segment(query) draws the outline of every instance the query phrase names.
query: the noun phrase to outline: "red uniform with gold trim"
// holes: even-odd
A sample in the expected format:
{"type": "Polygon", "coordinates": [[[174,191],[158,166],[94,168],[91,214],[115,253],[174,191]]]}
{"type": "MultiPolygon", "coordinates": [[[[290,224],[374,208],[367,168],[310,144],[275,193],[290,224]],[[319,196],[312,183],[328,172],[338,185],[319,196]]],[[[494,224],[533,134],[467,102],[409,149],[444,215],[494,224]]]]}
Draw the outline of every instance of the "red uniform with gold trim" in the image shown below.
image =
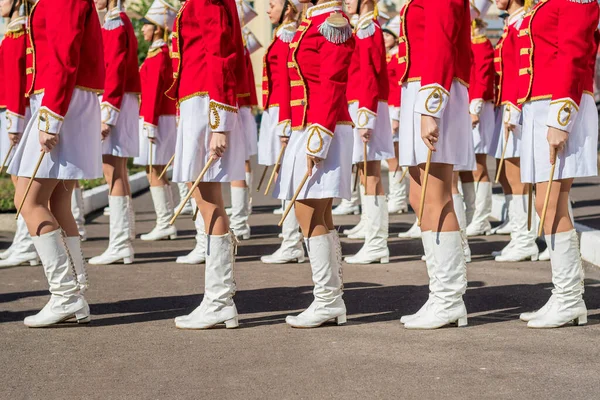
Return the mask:
{"type": "Polygon", "coordinates": [[[58,133],[68,109],[74,88],[99,93],[103,90],[105,73],[101,29],[94,4],[92,0],[64,0],[59,7],[69,9],[69,13],[57,11],[55,2],[48,0],[40,0],[32,6],[30,17],[29,36],[32,50],[27,59],[28,90],[26,94],[44,93],[39,114],[39,129],[54,134],[58,133]]]}
{"type": "MultiPolygon", "coordinates": [[[[138,48],[137,39],[131,22],[125,12],[117,12],[113,17],[109,15],[102,31],[106,71],[105,84],[105,91],[102,98],[102,106],[103,112],[102,121],[110,125],[115,125],[121,108],[121,104],[125,93],[141,94],[140,76],[137,53],[138,48]]],[[[170,74],[168,79],[172,79],[170,74]]]]}
{"type": "MultiPolygon", "coordinates": [[[[0,68],[0,109],[5,109],[6,107],[6,103],[5,84],[4,86],[5,79],[4,68],[0,68]]],[[[0,41],[0,63],[4,64],[4,47],[3,45],[4,41],[0,41]]]]}
{"type": "Polygon", "coordinates": [[[389,87],[388,104],[391,107],[400,107],[401,103],[401,85],[399,82],[399,75],[400,75],[398,58],[399,59],[398,49],[396,49],[394,53],[388,53],[386,57],[387,64],[388,80],[389,87]]]}
{"type": "Polygon", "coordinates": [[[213,130],[231,130],[236,123],[238,84],[238,78],[243,65],[239,60],[244,60],[244,50],[241,38],[241,31],[236,11],[235,0],[224,0],[217,2],[206,0],[188,0],[183,4],[176,19],[172,46],[174,78],[174,82],[167,92],[168,96],[180,103],[191,97],[200,96],[208,96],[210,100],[210,111],[213,116],[211,123],[213,130]],[[198,46],[198,42],[206,43],[202,46],[198,46]],[[180,38],[186,38],[181,43],[180,38]]]}
{"type": "Polygon", "coordinates": [[[348,20],[341,12],[341,2],[334,1],[313,6],[298,28],[296,35],[290,45],[291,50],[287,62],[290,85],[290,102],[280,106],[280,123],[287,127],[281,132],[288,137],[292,130],[301,130],[308,127],[311,132],[307,152],[321,158],[325,158],[337,124],[352,124],[347,105],[348,70],[354,48],[354,42],[348,20]],[[333,24],[343,25],[341,18],[345,19],[347,32],[341,33],[339,39],[328,40],[322,32],[337,29],[333,24]]]}
{"type": "Polygon", "coordinates": [[[265,53],[263,61],[262,97],[263,103],[263,107],[267,109],[272,106],[279,106],[289,98],[289,90],[287,69],[287,62],[290,50],[289,43],[281,39],[279,35],[284,35],[291,36],[295,35],[295,30],[286,32],[286,27],[281,26],[276,32],[272,42],[265,53]]]}
{"type": "Polygon", "coordinates": [[[547,121],[547,126],[570,132],[576,117],[583,92],[592,90],[592,78],[590,74],[591,57],[595,57],[597,45],[596,40],[596,31],[599,15],[599,6],[595,0],[542,0],[526,15],[519,31],[520,62],[519,77],[519,104],[544,99],[550,99],[550,109],[547,121]]]}
{"type": "Polygon", "coordinates": [[[494,57],[494,49],[489,39],[484,35],[480,35],[472,38],[472,48],[473,62],[471,68],[469,92],[469,99],[471,103],[471,114],[480,114],[483,103],[494,100],[494,86],[495,80],[494,57]]]}
{"type": "Polygon", "coordinates": [[[141,88],[142,97],[141,100],[140,115],[144,120],[144,129],[146,129],[149,137],[154,137],[157,129],[160,116],[176,114],[176,102],[165,95],[165,90],[171,85],[173,73],[171,60],[168,45],[161,40],[159,46],[150,50],[146,59],[140,68],[141,88]]]}
{"type": "Polygon", "coordinates": [[[22,17],[9,23],[5,36],[2,42],[2,51],[6,56],[2,57],[2,73],[4,77],[2,81],[3,90],[5,91],[4,100],[0,100],[0,104],[6,105],[7,110],[6,114],[7,130],[10,133],[22,133],[25,126],[25,115],[27,103],[25,95],[26,83],[26,58],[27,38],[25,30],[26,17],[22,17]]]}

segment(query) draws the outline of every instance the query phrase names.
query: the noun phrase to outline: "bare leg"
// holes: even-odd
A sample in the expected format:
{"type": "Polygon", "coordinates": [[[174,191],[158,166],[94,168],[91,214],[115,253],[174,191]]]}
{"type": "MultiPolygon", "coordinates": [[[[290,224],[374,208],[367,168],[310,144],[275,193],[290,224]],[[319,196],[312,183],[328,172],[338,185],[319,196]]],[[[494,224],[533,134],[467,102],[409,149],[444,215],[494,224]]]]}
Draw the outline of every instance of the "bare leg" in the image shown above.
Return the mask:
{"type": "Polygon", "coordinates": [[[221,184],[217,182],[204,182],[199,185],[197,190],[193,194],[196,203],[204,220],[207,234],[220,236],[229,233],[229,221],[225,211],[221,188],[221,184]]]}
{"type": "Polygon", "coordinates": [[[103,172],[110,189],[110,196],[115,196],[119,197],[128,196],[129,194],[128,185],[129,187],[127,172],[127,159],[110,155],[103,155],[103,172]]]}
{"type": "MultiPolygon", "coordinates": [[[[430,173],[425,201],[425,206],[426,212],[423,213],[423,220],[421,226],[422,231],[447,232],[459,231],[458,222],[453,208],[452,197],[453,166],[448,164],[431,163],[430,173]]],[[[422,176],[424,175],[425,164],[419,166],[422,176]]]]}
{"type": "MultiPolygon", "coordinates": [[[[35,178],[24,204],[21,212],[26,223],[31,236],[37,236],[57,230],[60,226],[50,211],[48,205],[53,192],[56,187],[60,182],[55,179],[39,179],[35,178]]],[[[29,182],[30,178],[20,177],[17,182],[15,198],[15,204],[20,204],[22,200],[29,182]]]]}
{"type": "Polygon", "coordinates": [[[298,200],[295,204],[296,215],[305,238],[309,238],[328,234],[330,230],[325,217],[327,209],[330,208],[332,199],[308,199],[304,200],[298,200]]]}
{"type": "Polygon", "coordinates": [[[165,176],[159,180],[159,177],[163,170],[166,165],[153,165],[151,172],[149,166],[146,167],[146,171],[151,188],[152,187],[164,186],[170,184],[165,176]]]}
{"type": "MultiPolygon", "coordinates": [[[[561,180],[553,181],[546,216],[544,223],[544,230],[547,235],[565,232],[569,231],[573,229],[573,224],[570,216],[568,207],[569,201],[569,193],[574,179],[565,179],[561,180]]],[[[537,213],[541,216],[545,199],[545,194],[548,186],[548,182],[544,182],[536,184],[536,190],[538,194],[536,198],[536,207],[537,213]]]]}

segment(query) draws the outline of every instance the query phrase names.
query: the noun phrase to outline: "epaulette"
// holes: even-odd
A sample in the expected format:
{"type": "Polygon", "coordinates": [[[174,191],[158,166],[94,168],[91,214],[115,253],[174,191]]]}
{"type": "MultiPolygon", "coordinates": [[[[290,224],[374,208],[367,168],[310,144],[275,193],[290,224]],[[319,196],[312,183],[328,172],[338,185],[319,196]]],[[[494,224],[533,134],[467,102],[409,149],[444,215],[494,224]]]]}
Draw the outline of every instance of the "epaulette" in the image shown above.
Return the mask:
{"type": "Polygon", "coordinates": [[[352,29],[347,19],[340,13],[337,12],[332,14],[320,25],[318,29],[321,34],[325,37],[325,39],[332,43],[337,44],[345,43],[352,35],[352,29]]]}
{"type": "Polygon", "coordinates": [[[571,2],[583,4],[591,3],[596,1],[598,0],[568,0],[571,2]]]}
{"type": "Polygon", "coordinates": [[[277,37],[282,41],[285,43],[291,43],[295,35],[297,30],[295,25],[293,24],[288,24],[288,25],[281,27],[276,33],[277,37]]]}
{"type": "Polygon", "coordinates": [[[124,24],[119,14],[117,14],[117,15],[111,18],[106,20],[103,27],[106,30],[114,30],[120,27],[124,26],[124,24]]]}
{"type": "Polygon", "coordinates": [[[374,35],[376,31],[377,26],[373,20],[367,20],[367,21],[356,28],[356,36],[360,39],[365,39],[374,35]]]}
{"type": "Polygon", "coordinates": [[[15,39],[20,37],[24,35],[25,34],[25,30],[21,25],[21,28],[15,29],[7,30],[5,34],[6,37],[15,39]]]}
{"type": "Polygon", "coordinates": [[[486,36],[487,35],[479,35],[472,37],[471,42],[472,40],[472,44],[481,44],[487,42],[488,40],[486,36]]]}
{"type": "Polygon", "coordinates": [[[161,53],[162,52],[162,48],[160,47],[156,47],[158,48],[151,49],[149,50],[146,59],[151,58],[161,53]]]}

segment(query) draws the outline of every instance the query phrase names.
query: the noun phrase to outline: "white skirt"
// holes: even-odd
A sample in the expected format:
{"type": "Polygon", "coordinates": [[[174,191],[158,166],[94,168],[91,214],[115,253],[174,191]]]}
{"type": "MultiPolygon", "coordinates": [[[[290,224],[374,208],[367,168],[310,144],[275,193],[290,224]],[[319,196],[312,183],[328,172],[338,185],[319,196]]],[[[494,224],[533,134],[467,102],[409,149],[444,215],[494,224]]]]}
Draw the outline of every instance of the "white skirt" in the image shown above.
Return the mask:
{"type": "MultiPolygon", "coordinates": [[[[501,106],[496,113],[496,120],[494,133],[494,137],[492,140],[492,146],[490,146],[490,154],[497,159],[501,159],[504,146],[506,142],[504,119],[505,106],[501,106]]],[[[516,125],[514,130],[509,134],[505,158],[505,159],[518,158],[521,156],[521,151],[522,129],[521,125],[516,125]]]]}
{"type": "MultiPolygon", "coordinates": [[[[450,98],[440,121],[440,137],[435,146],[437,150],[432,156],[432,162],[450,164],[457,166],[468,166],[475,165],[475,156],[473,138],[469,109],[468,90],[464,85],[454,81],[450,91],[450,98]]],[[[421,86],[419,81],[403,83],[402,92],[402,101],[400,117],[400,137],[399,160],[401,166],[416,166],[427,162],[428,149],[421,138],[421,115],[414,111],[418,92],[421,86]]]]}
{"type": "MultiPolygon", "coordinates": [[[[96,93],[75,88],[65,117],[60,132],[59,143],[51,152],[45,155],[36,176],[38,178],[69,180],[93,179],[102,177],[101,122],[101,114],[96,93]]],[[[37,123],[39,111],[44,93],[32,95],[30,104],[32,113],[31,119],[25,129],[20,143],[9,167],[9,173],[16,176],[31,177],[40,154],[39,132],[37,123]]]]}
{"type": "Polygon", "coordinates": [[[103,141],[102,150],[103,154],[126,158],[138,157],[140,149],[139,144],[140,140],[139,127],[140,111],[139,106],[138,95],[133,93],[125,93],[122,102],[118,119],[116,124],[112,129],[108,137],[103,141]]]}
{"type": "MultiPolygon", "coordinates": [[[[159,117],[158,128],[156,131],[156,142],[152,146],[152,165],[166,165],[169,161],[175,152],[175,145],[177,134],[177,128],[176,117],[173,115],[164,115],[159,117]]],[[[139,152],[138,156],[134,158],[134,164],[147,167],[150,163],[150,142],[146,135],[143,128],[144,121],[142,117],[139,120],[139,152]]]]}
{"type": "Polygon", "coordinates": [[[6,109],[0,109],[0,166],[1,166],[10,148],[11,144],[7,130],[6,109]]]}
{"type": "MultiPolygon", "coordinates": [[[[337,198],[350,199],[352,189],[351,185],[352,171],[352,159],[353,131],[350,125],[338,125],[335,130],[333,139],[330,145],[327,157],[314,169],[313,174],[299,194],[298,199],[314,199],[337,198]]],[[[307,158],[306,149],[307,135],[306,130],[293,132],[283,158],[282,165],[274,190],[274,197],[284,200],[291,200],[298,186],[302,181],[307,170],[307,158]]]]}
{"type": "Polygon", "coordinates": [[[255,117],[252,114],[250,107],[240,107],[239,110],[240,123],[237,124],[238,129],[242,130],[244,135],[246,146],[246,153],[245,160],[249,160],[251,156],[258,154],[258,143],[257,145],[258,137],[257,126],[255,117]]]}
{"type": "MultiPolygon", "coordinates": [[[[384,102],[379,102],[378,105],[375,127],[372,132],[371,138],[367,145],[367,161],[373,161],[386,160],[395,157],[389,112],[389,106],[384,102]]],[[[352,159],[352,163],[359,163],[364,161],[364,149],[362,140],[359,134],[359,128],[356,127],[357,123],[358,102],[349,103],[349,113],[355,125],[354,132],[353,150],[352,159]]]]}
{"type": "MultiPolygon", "coordinates": [[[[177,140],[175,148],[175,158],[173,168],[173,182],[192,182],[196,180],[208,160],[210,149],[211,130],[208,123],[209,109],[209,99],[205,96],[195,96],[180,103],[180,118],[177,133],[177,140]]],[[[205,175],[202,182],[228,182],[245,179],[245,160],[246,150],[243,132],[235,127],[228,135],[228,147],[222,158],[214,162],[205,175]]]]}
{"type": "Polygon", "coordinates": [[[281,148],[281,144],[280,139],[276,132],[276,128],[279,121],[279,106],[271,106],[263,112],[258,140],[258,162],[260,165],[271,166],[275,165],[281,148]]]}
{"type": "MultiPolygon", "coordinates": [[[[559,153],[555,172],[554,179],[564,179],[597,176],[598,116],[596,107],[593,97],[588,94],[583,94],[578,113],[564,150],[559,153]]],[[[549,159],[549,145],[547,139],[548,128],[546,122],[550,105],[550,99],[525,103],[523,107],[523,134],[521,152],[521,179],[523,183],[548,182],[551,166],[549,159]]]]}
{"type": "Polygon", "coordinates": [[[488,154],[490,151],[494,136],[496,117],[493,102],[484,102],[479,118],[479,122],[473,130],[475,154],[488,154]]]}
{"type": "MultiPolygon", "coordinates": [[[[389,106],[388,106],[390,117],[390,127],[391,127],[393,122],[391,117],[392,113],[398,113],[400,108],[401,107],[389,106]]],[[[393,142],[396,143],[400,142],[399,141],[399,133],[398,131],[394,133],[392,133],[393,142]]]]}

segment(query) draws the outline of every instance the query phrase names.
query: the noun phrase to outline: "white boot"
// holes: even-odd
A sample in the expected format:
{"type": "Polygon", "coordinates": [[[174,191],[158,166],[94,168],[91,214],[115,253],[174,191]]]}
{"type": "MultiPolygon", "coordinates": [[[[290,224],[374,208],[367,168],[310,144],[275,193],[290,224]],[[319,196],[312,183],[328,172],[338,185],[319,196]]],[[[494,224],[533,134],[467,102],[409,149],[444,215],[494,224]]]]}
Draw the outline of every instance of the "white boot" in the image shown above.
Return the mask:
{"type": "Polygon", "coordinates": [[[389,189],[388,202],[388,209],[389,213],[395,214],[396,213],[400,214],[408,212],[408,206],[407,199],[408,195],[407,190],[407,180],[400,181],[401,175],[401,168],[398,173],[394,176],[395,172],[393,171],[388,172],[389,189]]]}
{"type": "Polygon", "coordinates": [[[510,220],[510,209],[512,205],[513,195],[505,195],[506,216],[502,224],[492,229],[492,234],[503,235],[508,235],[513,231],[512,223],[510,220]]]}
{"type": "Polygon", "coordinates": [[[342,199],[339,205],[335,207],[332,211],[332,215],[347,215],[351,214],[358,215],[360,211],[358,203],[359,201],[359,193],[360,189],[354,190],[355,186],[355,181],[356,175],[352,173],[351,184],[352,191],[350,200],[342,199]]]}
{"type": "Polygon", "coordinates": [[[68,253],[72,262],[76,277],[77,282],[79,287],[79,292],[83,295],[89,288],[89,281],[85,263],[85,259],[81,247],[81,240],[79,235],[75,237],[65,237],[65,242],[68,253]]]}
{"type": "Polygon", "coordinates": [[[248,201],[247,205],[248,211],[248,215],[251,215],[253,210],[252,203],[252,196],[253,180],[253,176],[251,172],[246,172],[245,175],[245,179],[246,185],[248,189],[248,201]]]}
{"type": "Polygon", "coordinates": [[[130,203],[128,196],[109,196],[109,205],[111,209],[111,213],[109,219],[109,239],[108,248],[101,255],[90,258],[89,263],[93,265],[107,265],[123,261],[124,264],[131,264],[134,260],[134,252],[131,239],[130,216],[131,213],[129,209],[130,203]]]}
{"type": "Polygon", "coordinates": [[[230,217],[230,226],[235,235],[238,239],[247,240],[251,238],[251,230],[248,222],[249,214],[249,210],[248,206],[249,202],[249,191],[248,187],[241,188],[239,187],[231,187],[231,193],[232,213],[230,217]]]}
{"type": "Polygon", "coordinates": [[[585,303],[582,297],[584,292],[584,273],[581,259],[578,236],[576,231],[573,229],[569,231],[545,236],[551,255],[553,289],[550,304],[542,308],[528,323],[528,328],[556,328],[572,322],[576,325],[583,325],[587,323],[587,311],[585,303]]]}
{"type": "Polygon", "coordinates": [[[127,196],[126,201],[127,199],[127,206],[129,221],[129,233],[130,239],[133,243],[136,237],[135,212],[133,205],[133,200],[131,196],[127,196]]]}
{"type": "Polygon", "coordinates": [[[407,321],[404,326],[408,329],[436,329],[446,325],[456,323],[460,326],[467,326],[467,312],[462,297],[467,289],[466,263],[465,263],[460,232],[431,232],[431,256],[428,262],[428,271],[430,275],[430,297],[429,304],[420,315],[407,321]]]}
{"type": "Polygon", "coordinates": [[[400,238],[406,238],[417,239],[421,238],[422,233],[420,228],[418,225],[418,220],[415,220],[414,224],[409,229],[408,231],[399,233],[398,236],[400,238]]]}
{"type": "Polygon", "coordinates": [[[205,286],[204,295],[201,303],[190,315],[175,318],[176,327],[180,329],[207,329],[224,322],[227,328],[238,328],[238,313],[233,299],[236,289],[234,278],[234,248],[232,234],[227,234],[221,236],[211,235],[207,236],[207,245],[208,249],[206,257],[205,274],[205,286]]]}
{"type": "Polygon", "coordinates": [[[282,215],[284,213],[285,207],[284,201],[282,199],[282,203],[281,207],[273,210],[273,214],[276,215],[282,215]]]}
{"type": "Polygon", "coordinates": [[[169,224],[170,221],[174,213],[173,203],[171,201],[172,196],[168,193],[172,190],[168,184],[163,186],[150,187],[152,197],[157,218],[155,228],[147,234],[140,235],[141,240],[146,241],[155,241],[169,238],[170,239],[177,239],[177,231],[175,226],[169,224]]]}
{"type": "Polygon", "coordinates": [[[492,184],[489,182],[479,182],[475,184],[476,191],[475,196],[475,207],[471,222],[467,225],[466,232],[467,236],[491,235],[491,225],[488,219],[490,217],[492,209],[492,184]]]}
{"type": "Polygon", "coordinates": [[[354,227],[348,230],[344,230],[344,234],[346,234],[349,239],[362,240],[366,239],[366,209],[365,202],[366,202],[365,198],[366,196],[364,192],[364,186],[360,185],[359,190],[360,194],[359,194],[361,205],[361,215],[359,223],[354,227]]]}
{"type": "Polygon", "coordinates": [[[363,207],[365,218],[365,242],[363,246],[356,255],[346,258],[345,261],[350,264],[370,264],[375,262],[379,262],[383,264],[389,263],[389,249],[387,243],[388,238],[389,220],[388,208],[386,196],[370,196],[368,195],[363,198],[363,207]]]}
{"type": "Polygon", "coordinates": [[[539,254],[538,260],[541,261],[549,261],[550,259],[550,251],[548,247],[543,251],[543,252],[539,254]]]}
{"type": "Polygon", "coordinates": [[[466,209],[466,222],[468,227],[471,223],[475,213],[476,204],[476,200],[475,183],[473,182],[461,182],[462,193],[466,209]]]}
{"type": "MultiPolygon", "coordinates": [[[[206,241],[207,236],[205,232],[205,225],[203,220],[202,215],[198,215],[195,222],[195,225],[197,233],[195,237],[196,241],[195,247],[190,253],[185,256],[181,256],[176,258],[176,263],[183,264],[191,264],[195,265],[204,263],[206,259],[206,241]]],[[[194,204],[195,208],[195,202],[191,202],[194,204]]]]}
{"type": "Polygon", "coordinates": [[[90,321],[90,314],[89,307],[85,299],[80,293],[78,285],[74,275],[65,242],[60,229],[32,238],[37,251],[40,256],[49,285],[51,297],[48,303],[38,314],[25,318],[24,322],[27,327],[42,327],[56,324],[76,317],[78,323],[86,323],[90,321]]]}
{"type": "Polygon", "coordinates": [[[459,225],[461,237],[463,251],[465,256],[465,262],[470,263],[471,261],[471,250],[468,242],[468,238],[465,231],[466,227],[466,214],[465,205],[463,201],[463,196],[460,194],[453,194],[453,201],[455,213],[456,214],[459,225]]]}
{"type": "Polygon", "coordinates": [[[71,206],[71,210],[74,218],[77,225],[78,231],[82,241],[87,240],[87,235],[85,225],[85,217],[84,206],[83,193],[81,188],[74,188],[72,193],[71,206]]]}
{"type": "Polygon", "coordinates": [[[314,286],[313,292],[314,298],[313,302],[307,309],[297,316],[286,316],[286,324],[296,328],[313,328],[318,327],[330,320],[336,320],[337,325],[346,324],[346,307],[342,298],[343,292],[342,267],[339,261],[335,234],[330,232],[328,234],[305,239],[310,261],[314,286]]]}
{"type": "Polygon", "coordinates": [[[18,266],[22,264],[29,264],[32,266],[39,265],[40,261],[22,215],[19,215],[17,222],[17,227],[13,241],[10,247],[4,252],[3,256],[7,256],[4,259],[0,260],[0,267],[7,267],[18,266]]]}
{"type": "MultiPolygon", "coordinates": [[[[183,201],[187,195],[189,190],[186,183],[177,183],[178,190],[179,194],[179,203],[175,209],[178,210],[181,206],[183,201]]],[[[184,206],[180,214],[181,215],[193,215],[194,211],[190,201],[188,201],[184,206]]]]}
{"type": "MultiPolygon", "coordinates": [[[[426,262],[427,269],[429,278],[429,287],[430,289],[438,282],[433,279],[434,275],[434,271],[432,269],[432,253],[433,249],[432,245],[433,241],[433,235],[432,231],[423,231],[421,238],[424,250],[424,255],[422,259],[426,262]]],[[[416,318],[423,314],[428,308],[433,299],[433,294],[432,296],[431,290],[427,301],[415,314],[403,316],[401,317],[400,322],[404,324],[411,320],[416,318]]]]}
{"type": "Polygon", "coordinates": [[[511,234],[511,242],[502,250],[500,255],[496,256],[495,260],[499,262],[515,262],[528,260],[537,261],[539,252],[536,242],[536,231],[535,224],[532,224],[531,230],[527,231],[527,223],[528,215],[527,211],[528,203],[528,195],[514,195],[510,209],[511,213],[510,218],[514,230],[511,234]]]}
{"type": "Polygon", "coordinates": [[[302,235],[299,230],[299,224],[295,214],[294,205],[284,222],[282,227],[283,239],[281,246],[274,254],[261,257],[261,261],[266,264],[284,264],[294,262],[302,263],[305,259],[305,254],[302,242],[302,235]]]}

